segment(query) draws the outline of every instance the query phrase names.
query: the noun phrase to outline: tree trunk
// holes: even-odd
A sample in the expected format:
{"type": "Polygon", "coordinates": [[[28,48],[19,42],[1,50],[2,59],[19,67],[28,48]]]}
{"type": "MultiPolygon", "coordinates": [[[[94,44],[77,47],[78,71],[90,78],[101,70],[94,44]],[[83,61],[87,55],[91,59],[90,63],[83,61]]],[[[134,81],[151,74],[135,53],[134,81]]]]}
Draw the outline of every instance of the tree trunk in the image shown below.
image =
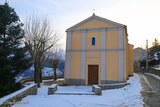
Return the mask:
{"type": "Polygon", "coordinates": [[[42,74],[42,69],[40,69],[40,83],[42,83],[42,77],[43,79],[42,74]]]}
{"type": "Polygon", "coordinates": [[[35,66],[34,64],[35,68],[35,77],[34,75],[35,79],[35,83],[37,83],[37,86],[40,87],[40,83],[42,82],[42,78],[41,69],[42,71],[41,67],[42,69],[40,59],[37,55],[37,59],[35,61],[35,66]]]}
{"type": "Polygon", "coordinates": [[[40,65],[39,69],[40,67],[40,83],[42,83],[42,77],[43,79],[42,74],[42,64],[40,62],[39,66],[40,65]]]}
{"type": "Polygon", "coordinates": [[[40,82],[41,84],[40,79],[40,74],[41,76],[40,72],[40,68],[37,68],[37,73],[36,77],[37,81],[37,86],[40,87],[40,82]]]}
{"type": "Polygon", "coordinates": [[[37,72],[36,74],[37,70],[37,65],[38,64],[34,63],[34,82],[37,83],[37,77],[36,79],[37,72]]]}
{"type": "Polygon", "coordinates": [[[53,78],[55,82],[57,79],[56,69],[54,67],[54,77],[53,78]]]}

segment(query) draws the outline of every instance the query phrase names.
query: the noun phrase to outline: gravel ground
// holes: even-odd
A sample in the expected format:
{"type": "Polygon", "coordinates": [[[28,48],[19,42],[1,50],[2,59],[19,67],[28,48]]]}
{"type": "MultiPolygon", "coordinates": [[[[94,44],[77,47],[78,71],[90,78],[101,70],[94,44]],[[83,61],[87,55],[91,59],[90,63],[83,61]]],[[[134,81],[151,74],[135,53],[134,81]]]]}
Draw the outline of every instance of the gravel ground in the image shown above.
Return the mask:
{"type": "Polygon", "coordinates": [[[139,74],[141,80],[141,84],[143,88],[143,90],[141,92],[143,98],[144,104],[145,102],[144,107],[160,107],[160,80],[159,80],[156,78],[150,75],[144,74],[139,74]]]}

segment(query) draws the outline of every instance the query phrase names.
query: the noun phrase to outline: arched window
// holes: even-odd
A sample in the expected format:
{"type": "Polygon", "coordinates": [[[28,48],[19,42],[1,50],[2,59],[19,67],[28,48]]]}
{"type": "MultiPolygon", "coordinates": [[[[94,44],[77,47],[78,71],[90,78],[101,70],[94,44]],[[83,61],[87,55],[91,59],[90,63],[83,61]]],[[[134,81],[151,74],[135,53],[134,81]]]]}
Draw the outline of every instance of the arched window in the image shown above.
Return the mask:
{"type": "Polygon", "coordinates": [[[96,43],[95,37],[92,37],[92,45],[95,45],[96,43]]]}

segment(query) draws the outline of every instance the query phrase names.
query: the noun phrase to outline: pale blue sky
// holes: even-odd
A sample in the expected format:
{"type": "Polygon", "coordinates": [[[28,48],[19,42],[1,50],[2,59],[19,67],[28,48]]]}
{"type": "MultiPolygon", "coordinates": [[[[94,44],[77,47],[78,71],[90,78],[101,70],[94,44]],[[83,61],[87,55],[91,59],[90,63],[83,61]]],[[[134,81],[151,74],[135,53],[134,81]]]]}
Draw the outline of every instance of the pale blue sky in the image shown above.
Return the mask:
{"type": "MultiPolygon", "coordinates": [[[[50,19],[53,25],[53,28],[56,28],[63,36],[63,38],[61,42],[64,44],[63,47],[65,47],[65,40],[66,35],[65,30],[70,27],[79,22],[89,17],[93,14],[93,9],[95,9],[95,14],[113,21],[127,25],[128,29],[129,39],[129,43],[133,44],[135,48],[136,47],[144,47],[146,43],[145,43],[147,38],[148,39],[151,46],[151,42],[156,38],[160,41],[160,0],[8,0],[11,7],[15,8],[16,11],[22,21],[23,21],[28,17],[34,14],[38,14],[38,16],[47,17],[50,19]]],[[[1,5],[6,0],[0,0],[1,5]]]]}

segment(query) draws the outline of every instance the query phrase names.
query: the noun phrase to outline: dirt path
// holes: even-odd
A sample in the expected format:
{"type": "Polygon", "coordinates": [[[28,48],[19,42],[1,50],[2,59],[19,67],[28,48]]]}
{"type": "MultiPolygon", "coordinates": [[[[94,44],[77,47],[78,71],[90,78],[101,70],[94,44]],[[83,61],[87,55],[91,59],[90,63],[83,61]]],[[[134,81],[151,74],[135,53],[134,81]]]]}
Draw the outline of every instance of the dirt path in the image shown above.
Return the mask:
{"type": "Polygon", "coordinates": [[[145,74],[139,74],[141,80],[141,84],[143,88],[143,90],[141,92],[143,98],[144,104],[145,102],[144,107],[160,107],[160,80],[159,80],[156,78],[152,76],[145,74]]]}

